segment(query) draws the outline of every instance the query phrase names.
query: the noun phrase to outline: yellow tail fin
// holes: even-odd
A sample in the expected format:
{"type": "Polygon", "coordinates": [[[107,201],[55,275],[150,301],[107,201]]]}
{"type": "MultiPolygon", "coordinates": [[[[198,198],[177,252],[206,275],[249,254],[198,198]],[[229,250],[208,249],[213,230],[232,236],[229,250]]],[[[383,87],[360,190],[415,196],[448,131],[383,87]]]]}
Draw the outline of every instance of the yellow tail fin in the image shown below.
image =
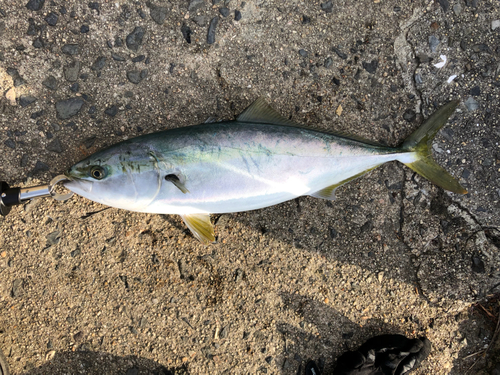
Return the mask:
{"type": "Polygon", "coordinates": [[[466,194],[467,192],[454,177],[450,175],[447,171],[437,164],[432,158],[431,149],[432,140],[441,127],[445,125],[448,119],[454,111],[459,102],[453,100],[442,107],[429,117],[425,123],[405,140],[401,147],[402,151],[412,151],[417,153],[418,160],[411,163],[405,164],[417,173],[446,190],[460,194],[466,194]]]}

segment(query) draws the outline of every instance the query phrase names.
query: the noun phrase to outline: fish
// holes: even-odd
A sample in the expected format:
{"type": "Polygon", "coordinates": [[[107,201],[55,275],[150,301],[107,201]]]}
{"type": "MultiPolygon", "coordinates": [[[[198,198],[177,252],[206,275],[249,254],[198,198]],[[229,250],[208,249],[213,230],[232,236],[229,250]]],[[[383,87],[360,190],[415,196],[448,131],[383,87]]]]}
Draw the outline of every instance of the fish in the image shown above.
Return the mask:
{"type": "Polygon", "coordinates": [[[143,135],[123,141],[95,153],[74,165],[65,172],[67,189],[85,198],[113,207],[137,212],[179,215],[195,237],[205,244],[215,243],[215,231],[209,215],[254,210],[274,205],[305,195],[333,201],[338,187],[363,175],[384,163],[397,160],[441,188],[459,194],[468,193],[457,180],[433,160],[431,150],[432,140],[458,106],[458,101],[450,101],[434,113],[398,147],[390,147],[339,132],[326,132],[301,126],[279,114],[263,98],[259,98],[234,120],[183,127],[143,135]]]}

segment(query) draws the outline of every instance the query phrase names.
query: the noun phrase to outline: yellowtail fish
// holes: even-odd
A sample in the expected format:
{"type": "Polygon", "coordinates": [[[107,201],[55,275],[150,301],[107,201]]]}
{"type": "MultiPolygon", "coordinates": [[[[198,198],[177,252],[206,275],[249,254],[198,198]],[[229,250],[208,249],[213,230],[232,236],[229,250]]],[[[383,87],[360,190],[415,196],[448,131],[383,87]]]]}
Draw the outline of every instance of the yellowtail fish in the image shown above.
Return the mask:
{"type": "Polygon", "coordinates": [[[114,145],[90,156],[71,167],[65,174],[70,180],[64,185],[70,190],[88,199],[113,207],[140,212],[180,215],[195,237],[204,243],[215,242],[214,230],[209,214],[247,211],[270,206],[305,195],[332,200],[336,188],[389,161],[397,160],[444,189],[461,194],[467,191],[431,158],[431,142],[437,132],[446,122],[457,106],[457,101],[450,102],[439,109],[398,147],[393,148],[335,132],[323,132],[302,127],[280,115],[262,99],[258,99],[234,121],[205,124],[174,129],[140,136],[114,145]]]}

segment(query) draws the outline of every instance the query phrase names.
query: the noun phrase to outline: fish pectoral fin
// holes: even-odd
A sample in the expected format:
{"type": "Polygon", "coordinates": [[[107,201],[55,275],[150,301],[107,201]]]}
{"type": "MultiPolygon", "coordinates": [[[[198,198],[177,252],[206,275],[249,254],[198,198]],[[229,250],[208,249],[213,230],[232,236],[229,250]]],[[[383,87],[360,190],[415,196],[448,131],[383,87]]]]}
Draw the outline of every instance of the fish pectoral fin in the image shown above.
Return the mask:
{"type": "Polygon", "coordinates": [[[181,217],[192,233],[198,240],[205,244],[211,243],[215,243],[214,227],[210,220],[210,214],[184,214],[186,215],[181,215],[181,217]]]}
{"type": "Polygon", "coordinates": [[[242,113],[237,117],[237,121],[241,122],[254,123],[271,124],[280,125],[297,126],[296,123],[284,117],[275,110],[266,102],[264,98],[261,97],[256,100],[242,113]]]}
{"type": "Polygon", "coordinates": [[[189,191],[186,187],[181,181],[177,175],[173,174],[169,174],[165,176],[165,180],[170,182],[180,190],[180,191],[185,194],[190,192],[189,191]]]}

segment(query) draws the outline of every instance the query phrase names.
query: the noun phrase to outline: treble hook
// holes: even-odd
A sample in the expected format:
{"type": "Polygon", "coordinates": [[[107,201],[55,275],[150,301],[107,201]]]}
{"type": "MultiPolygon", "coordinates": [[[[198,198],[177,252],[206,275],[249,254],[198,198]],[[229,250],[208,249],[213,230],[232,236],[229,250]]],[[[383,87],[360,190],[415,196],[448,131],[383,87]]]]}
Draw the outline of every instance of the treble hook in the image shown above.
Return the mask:
{"type": "Polygon", "coordinates": [[[55,192],[55,186],[62,181],[69,180],[65,175],[59,175],[52,179],[52,181],[47,185],[42,185],[24,188],[16,187],[11,187],[4,181],[0,181],[0,214],[5,217],[10,211],[12,206],[22,204],[37,197],[51,197],[59,201],[64,201],[72,197],[73,192],[62,194],[55,192]]]}

